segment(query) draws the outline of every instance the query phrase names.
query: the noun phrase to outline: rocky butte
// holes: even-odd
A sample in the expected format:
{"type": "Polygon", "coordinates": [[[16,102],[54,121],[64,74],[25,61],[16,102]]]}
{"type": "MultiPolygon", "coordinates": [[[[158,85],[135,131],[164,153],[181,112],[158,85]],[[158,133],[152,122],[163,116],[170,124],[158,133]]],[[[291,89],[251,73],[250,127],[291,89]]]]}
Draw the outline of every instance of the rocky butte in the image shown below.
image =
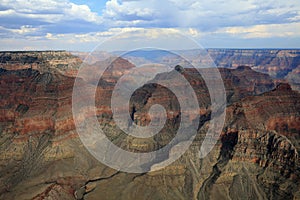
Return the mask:
{"type": "MultiPolygon", "coordinates": [[[[124,173],[110,168],[102,164],[90,155],[81,142],[76,131],[72,114],[72,90],[77,71],[82,62],[79,58],[65,51],[49,51],[45,52],[0,52],[0,191],[0,199],[56,199],[60,200],[77,199],[282,199],[300,199],[300,164],[299,160],[300,142],[300,93],[284,82],[279,83],[270,76],[253,70],[244,63],[232,69],[224,68],[219,69],[224,82],[227,97],[226,120],[219,141],[207,157],[199,160],[199,149],[210,125],[211,111],[210,99],[205,82],[195,69],[178,67],[171,71],[157,75],[155,79],[169,80],[175,69],[182,74],[194,89],[200,106],[200,124],[197,135],[189,149],[176,161],[162,170],[139,174],[124,173]]],[[[169,114],[166,124],[160,133],[148,139],[140,139],[124,134],[115,124],[110,106],[111,95],[117,80],[135,66],[126,59],[116,58],[97,85],[95,104],[97,117],[106,135],[113,143],[126,150],[139,153],[153,151],[166,145],[174,136],[180,122],[180,107],[173,93],[161,86],[154,84],[146,84],[134,92],[129,108],[132,118],[137,124],[145,125],[149,123],[148,109],[154,104],[163,105],[169,114]]],[[[249,62],[260,62],[262,68],[268,66],[247,50],[223,50],[231,55],[226,55],[220,50],[215,52],[211,50],[212,57],[217,57],[223,67],[228,59],[232,63],[234,59],[245,59],[249,62]]],[[[284,60],[289,60],[288,55],[278,50],[274,54],[284,60]]],[[[91,71],[104,63],[96,62],[91,65],[91,71]]],[[[289,68],[286,62],[280,62],[279,68],[289,68]]],[[[97,76],[83,81],[93,84],[97,76]]],[[[269,49],[258,53],[267,57],[267,51],[273,56],[269,49]]],[[[294,61],[293,66],[299,66],[299,62],[294,61]]],[[[179,83],[176,87],[184,89],[179,83]]],[[[85,101],[84,95],[79,101],[85,101]]],[[[163,157],[156,162],[163,162],[163,157]]]]}

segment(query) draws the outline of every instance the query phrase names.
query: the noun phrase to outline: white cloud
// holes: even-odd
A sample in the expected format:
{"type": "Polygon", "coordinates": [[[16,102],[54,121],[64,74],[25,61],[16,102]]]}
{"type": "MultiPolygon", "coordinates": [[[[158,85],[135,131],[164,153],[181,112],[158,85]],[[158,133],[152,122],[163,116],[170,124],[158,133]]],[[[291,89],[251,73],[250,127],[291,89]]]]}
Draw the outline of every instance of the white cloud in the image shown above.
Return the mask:
{"type": "Polygon", "coordinates": [[[15,10],[11,9],[7,9],[9,10],[4,10],[0,11],[0,17],[2,17],[6,16],[15,15],[16,14],[15,10]]]}
{"type": "Polygon", "coordinates": [[[24,37],[28,35],[36,34],[36,33],[41,31],[41,28],[39,27],[34,27],[26,25],[24,25],[19,28],[14,28],[16,29],[11,28],[7,28],[2,26],[0,26],[0,32],[4,33],[8,33],[6,34],[12,36],[16,37],[19,36],[24,36],[24,37]]]}
{"type": "Polygon", "coordinates": [[[69,3],[70,7],[64,10],[66,15],[64,16],[67,20],[72,19],[82,19],[86,21],[93,22],[94,22],[97,24],[103,23],[102,22],[102,17],[98,16],[98,14],[93,12],[91,12],[90,8],[86,5],[77,5],[73,3],[69,3]]]}
{"type": "Polygon", "coordinates": [[[56,23],[61,21],[65,21],[78,19],[89,22],[102,23],[102,18],[95,13],[91,11],[87,5],[77,5],[66,0],[33,0],[29,1],[17,0],[4,0],[0,2],[0,6],[7,9],[0,12],[0,16],[20,17],[32,19],[36,19],[43,22],[56,23]]]}
{"type": "MultiPolygon", "coordinates": [[[[81,34],[72,33],[68,34],[57,34],[47,33],[43,36],[33,37],[26,37],[15,39],[18,44],[21,49],[27,48],[31,42],[32,44],[31,46],[40,44],[45,48],[52,49],[54,44],[57,44],[57,48],[60,49],[60,46],[70,47],[79,47],[87,49],[87,45],[90,51],[91,50],[103,42],[109,40],[111,41],[109,46],[103,46],[104,50],[117,50],[131,48],[138,48],[139,44],[142,44],[150,46],[166,43],[174,49],[176,49],[176,46],[180,44],[180,49],[189,44],[181,44],[177,37],[181,35],[181,37],[187,36],[187,38],[195,36],[200,36],[201,32],[195,29],[188,29],[166,28],[155,28],[149,29],[129,27],[124,28],[111,28],[105,31],[94,32],[81,34]]],[[[11,44],[12,40],[5,40],[0,49],[5,50],[6,47],[12,48],[14,45],[11,44]],[[7,41],[10,41],[9,46],[7,41]]],[[[0,43],[4,41],[0,39],[0,43]]]]}
{"type": "Polygon", "coordinates": [[[10,29],[13,33],[24,34],[34,33],[38,31],[39,29],[40,28],[36,28],[29,26],[23,25],[25,26],[21,26],[20,29],[10,29]]]}
{"type": "Polygon", "coordinates": [[[46,39],[53,40],[57,39],[57,37],[54,37],[53,34],[49,33],[47,33],[45,37],[46,39]]]}
{"type": "MultiPolygon", "coordinates": [[[[140,39],[140,34],[145,29],[150,28],[146,35],[153,39],[157,39],[166,35],[180,32],[196,39],[219,38],[225,41],[229,38],[235,38],[238,40],[261,38],[267,39],[272,38],[288,38],[295,37],[300,38],[300,1],[290,0],[267,0],[263,1],[259,0],[200,0],[149,0],[145,1],[139,0],[111,0],[107,1],[101,15],[91,10],[89,6],[76,4],[70,0],[32,0],[28,1],[20,0],[2,0],[0,3],[0,34],[2,42],[8,38],[12,39],[1,48],[12,46],[13,39],[18,40],[20,47],[24,48],[29,46],[28,41],[36,41],[35,45],[38,46],[40,41],[41,46],[51,48],[57,45],[58,48],[79,47],[86,45],[92,48],[99,42],[105,39],[131,30],[130,37],[136,39],[140,39]]],[[[128,36],[122,35],[124,40],[128,36]]]]}
{"type": "Polygon", "coordinates": [[[160,27],[191,27],[209,31],[223,27],[232,26],[247,26],[263,24],[286,23],[290,22],[292,20],[299,20],[297,16],[299,16],[300,2],[292,0],[281,1],[277,0],[267,0],[263,1],[257,0],[242,1],[238,0],[201,0],[169,0],[163,1],[159,0],[137,1],[125,1],[111,0],[106,3],[106,8],[104,11],[104,16],[105,20],[109,21],[112,26],[119,26],[122,24],[123,26],[160,27]]]}
{"type": "Polygon", "coordinates": [[[130,20],[145,19],[149,18],[153,16],[154,12],[151,8],[145,7],[139,7],[140,3],[139,1],[132,1],[120,3],[116,0],[111,0],[106,3],[106,8],[104,12],[104,16],[107,17],[117,20],[122,20],[127,21],[128,19],[130,20]]]}
{"type": "Polygon", "coordinates": [[[214,33],[218,33],[222,34],[223,33],[235,36],[242,38],[259,38],[290,37],[300,37],[300,22],[296,23],[284,24],[277,24],[259,25],[244,27],[238,26],[240,27],[230,27],[222,28],[214,33]]]}

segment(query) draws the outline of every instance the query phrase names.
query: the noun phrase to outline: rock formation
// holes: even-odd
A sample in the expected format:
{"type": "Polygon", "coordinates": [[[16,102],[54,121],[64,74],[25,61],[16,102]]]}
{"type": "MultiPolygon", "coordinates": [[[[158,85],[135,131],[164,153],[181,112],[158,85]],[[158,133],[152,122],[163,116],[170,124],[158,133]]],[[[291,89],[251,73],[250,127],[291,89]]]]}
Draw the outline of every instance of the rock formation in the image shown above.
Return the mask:
{"type": "Polygon", "coordinates": [[[209,54],[215,62],[218,67],[235,68],[242,65],[249,66],[253,69],[260,72],[266,73],[275,78],[285,79],[291,84],[294,89],[300,90],[300,82],[299,78],[300,68],[300,50],[291,50],[269,49],[239,49],[241,50],[233,49],[208,49],[209,54]]]}
{"type": "MultiPolygon", "coordinates": [[[[230,68],[234,69],[240,66],[247,66],[256,71],[268,74],[272,77],[281,80],[285,80],[290,83],[293,89],[300,91],[300,49],[226,49],[208,49],[207,52],[218,68],[230,68]]],[[[162,63],[168,65],[175,66],[180,56],[186,57],[196,67],[205,63],[210,64],[212,60],[208,59],[206,51],[202,50],[189,50],[175,51],[179,55],[175,55],[171,52],[169,53],[159,50],[155,50],[151,51],[143,51],[130,53],[125,58],[136,64],[151,62],[156,63],[162,63]],[[157,56],[160,52],[161,56],[157,56]]]]}
{"type": "Polygon", "coordinates": [[[82,62],[82,60],[68,52],[64,51],[21,51],[19,52],[0,52],[0,68],[10,70],[29,69],[33,69],[37,70],[41,72],[46,72],[57,71],[68,76],[76,76],[78,69],[82,62]]]}
{"type": "MultiPolygon", "coordinates": [[[[81,142],[76,132],[72,114],[72,92],[74,81],[74,74],[68,72],[68,68],[76,71],[81,61],[67,52],[28,52],[10,53],[1,53],[0,88],[0,179],[1,199],[203,199],[300,199],[300,164],[299,160],[300,142],[300,93],[293,90],[287,82],[279,84],[268,75],[257,72],[246,66],[240,66],[235,69],[221,68],[220,72],[224,82],[227,98],[226,120],[220,139],[208,156],[202,159],[199,158],[199,150],[210,123],[210,100],[205,83],[196,70],[187,68],[175,68],[187,79],[197,95],[201,114],[197,136],[188,150],[176,161],[162,170],[139,174],[133,174],[116,171],[102,164],[90,155],[81,142]],[[62,68],[52,63],[65,63],[66,69],[62,68]],[[48,64],[36,60],[46,60],[50,60],[48,64]],[[21,62],[12,65],[12,60],[21,62]]],[[[141,125],[149,124],[148,109],[154,104],[163,105],[167,111],[168,120],[162,131],[151,139],[135,139],[119,130],[112,119],[110,100],[113,88],[119,77],[135,66],[123,58],[118,58],[108,69],[98,84],[97,93],[95,101],[97,117],[108,138],[115,144],[126,150],[136,152],[149,152],[166,145],[174,136],[180,122],[180,108],[175,96],[164,87],[154,84],[147,84],[137,90],[132,97],[129,109],[135,122],[141,125]]],[[[169,80],[168,72],[154,77],[158,79],[169,80]]],[[[94,83],[95,77],[90,80],[81,80],[94,83]]],[[[93,63],[92,69],[102,62],[93,63]]],[[[184,89],[182,85],[176,87],[184,89]]]]}

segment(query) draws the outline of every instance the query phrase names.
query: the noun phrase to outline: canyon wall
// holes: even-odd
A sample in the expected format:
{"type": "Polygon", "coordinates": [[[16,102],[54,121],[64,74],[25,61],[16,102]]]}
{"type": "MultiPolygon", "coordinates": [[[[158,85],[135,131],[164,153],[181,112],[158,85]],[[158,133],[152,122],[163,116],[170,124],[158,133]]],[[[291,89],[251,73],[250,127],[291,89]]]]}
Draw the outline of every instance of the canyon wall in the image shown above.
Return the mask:
{"type": "Polygon", "coordinates": [[[41,72],[46,72],[57,71],[68,76],[76,76],[78,68],[81,66],[82,60],[76,56],[72,55],[70,52],[64,51],[21,51],[19,52],[0,52],[0,68],[8,70],[27,69],[33,69],[37,70],[41,72]]]}
{"type": "Polygon", "coordinates": [[[208,49],[208,52],[218,67],[235,68],[242,65],[249,66],[253,69],[260,72],[266,73],[275,78],[284,79],[290,83],[294,89],[300,90],[300,50],[295,50],[265,49],[208,49]]]}
{"type": "MultiPolygon", "coordinates": [[[[65,62],[66,70],[56,70],[57,65],[50,65],[32,60],[23,61],[12,65],[5,63],[0,71],[0,179],[1,199],[135,199],[300,199],[300,164],[299,160],[300,142],[300,93],[293,90],[289,84],[273,80],[269,75],[260,73],[246,66],[238,66],[234,69],[221,68],[220,72],[224,82],[227,97],[226,120],[219,140],[210,153],[203,159],[199,159],[199,150],[210,124],[211,114],[210,98],[204,81],[196,70],[177,67],[172,71],[157,75],[154,79],[171,80],[175,69],[183,75],[195,91],[200,108],[200,119],[198,133],[189,149],[176,161],[162,170],[147,173],[135,174],[120,172],[106,166],[93,158],[83,145],[76,131],[72,113],[72,93],[75,76],[67,72],[69,66],[76,71],[79,59],[66,52],[55,52],[54,63],[65,62]],[[33,63],[37,66],[32,68],[33,63]]],[[[176,97],[166,88],[153,84],[147,84],[137,90],[132,96],[129,108],[133,120],[140,125],[146,125],[150,122],[148,112],[151,105],[158,104],[164,106],[168,114],[167,123],[160,133],[149,139],[140,139],[124,134],[115,124],[110,106],[111,95],[118,78],[135,66],[126,60],[119,58],[110,65],[97,87],[95,103],[97,118],[107,137],[116,145],[126,150],[137,153],[153,151],[166,145],[175,135],[179,125],[181,112],[176,97]]],[[[24,53],[12,53],[10,60],[21,60],[27,56],[33,56],[34,52],[24,53]]],[[[50,59],[53,52],[36,52],[41,56],[40,61],[50,59]]],[[[81,81],[93,85],[96,77],[81,81]]],[[[91,72],[103,63],[99,62],[91,66],[91,72]]],[[[186,86],[178,84],[177,87],[184,90],[186,86]]],[[[153,167],[164,160],[158,159],[153,167]]],[[[86,101],[83,94],[79,101],[86,101]]],[[[169,153],[177,150],[169,148],[169,153]]],[[[4,56],[10,55],[5,51],[4,56]]]]}

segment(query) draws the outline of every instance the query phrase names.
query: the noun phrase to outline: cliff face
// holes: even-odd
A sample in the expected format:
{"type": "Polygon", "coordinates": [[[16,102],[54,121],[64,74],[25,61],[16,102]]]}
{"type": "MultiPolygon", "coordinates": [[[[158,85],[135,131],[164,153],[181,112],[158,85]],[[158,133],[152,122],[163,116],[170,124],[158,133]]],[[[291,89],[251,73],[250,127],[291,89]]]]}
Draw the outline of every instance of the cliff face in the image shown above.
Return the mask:
{"type": "Polygon", "coordinates": [[[32,69],[39,70],[37,71],[44,72],[57,71],[68,76],[76,76],[78,68],[79,68],[82,62],[79,58],[66,51],[26,51],[22,52],[0,52],[0,68],[9,70],[32,69]]]}
{"type": "MultiPolygon", "coordinates": [[[[131,174],[116,171],[96,161],[87,151],[79,139],[75,129],[71,106],[74,77],[64,75],[54,70],[44,70],[44,64],[33,69],[27,68],[6,70],[1,68],[0,75],[0,181],[1,199],[142,199],[268,199],[299,198],[300,165],[298,156],[300,148],[300,94],[292,90],[288,84],[277,84],[267,75],[256,72],[245,66],[234,69],[219,69],[225,85],[228,102],[225,125],[219,141],[212,151],[203,159],[199,159],[199,149],[209,126],[210,114],[210,100],[205,83],[193,69],[177,69],[189,81],[197,96],[200,107],[200,124],[197,136],[187,152],[171,165],[159,171],[141,174],[131,174]]],[[[175,135],[179,125],[180,108],[175,96],[165,88],[154,84],[148,84],[138,89],[131,98],[130,110],[136,123],[146,126],[149,122],[148,109],[156,103],[164,106],[168,112],[167,124],[161,133],[149,139],[135,139],[121,132],[115,125],[110,107],[110,101],[113,88],[118,78],[135,66],[121,58],[111,65],[98,85],[95,102],[97,117],[108,138],[115,144],[129,151],[136,152],[149,152],[166,145],[175,135]]],[[[169,80],[169,73],[158,74],[155,79],[169,80]]],[[[91,66],[91,70],[101,64],[97,63],[91,66]]],[[[184,89],[179,83],[176,87],[184,89]]],[[[94,82],[94,78],[90,80],[81,80],[94,82]]],[[[84,95],[80,101],[85,101],[84,95]]]]}
{"type": "Polygon", "coordinates": [[[221,137],[221,141],[222,145],[219,160],[216,166],[219,171],[219,176],[211,190],[211,195],[222,195],[227,198],[235,198],[234,193],[239,191],[242,199],[248,197],[253,198],[275,199],[288,198],[293,199],[296,192],[299,191],[299,141],[300,137],[299,120],[299,114],[300,110],[299,103],[299,93],[291,90],[289,84],[280,84],[273,90],[254,97],[252,96],[247,97],[229,106],[227,110],[227,119],[224,132],[221,137]],[[227,149],[231,149],[230,158],[222,148],[227,149]],[[221,191],[227,192],[222,194],[221,191]]]}
{"type": "Polygon", "coordinates": [[[249,50],[243,49],[244,50],[230,49],[208,49],[209,55],[210,55],[218,67],[235,68],[242,65],[249,66],[253,69],[260,72],[266,73],[270,75],[275,78],[285,79],[291,84],[294,89],[300,90],[300,79],[299,81],[300,73],[300,50],[275,50],[253,49],[249,50]]]}
{"type": "MultiPolygon", "coordinates": [[[[196,67],[202,66],[206,64],[210,65],[212,59],[218,68],[236,68],[240,66],[246,66],[250,67],[256,71],[268,74],[274,78],[284,80],[291,84],[292,88],[300,91],[300,49],[288,49],[284,50],[278,49],[207,49],[208,54],[211,58],[210,60],[204,50],[184,50],[175,52],[179,55],[158,50],[150,51],[141,51],[130,53],[124,57],[137,65],[145,63],[162,63],[171,66],[175,66],[183,58],[179,58],[182,56],[186,58],[196,67]]],[[[188,66],[191,64],[183,63],[179,64],[183,66],[188,66]]]]}

